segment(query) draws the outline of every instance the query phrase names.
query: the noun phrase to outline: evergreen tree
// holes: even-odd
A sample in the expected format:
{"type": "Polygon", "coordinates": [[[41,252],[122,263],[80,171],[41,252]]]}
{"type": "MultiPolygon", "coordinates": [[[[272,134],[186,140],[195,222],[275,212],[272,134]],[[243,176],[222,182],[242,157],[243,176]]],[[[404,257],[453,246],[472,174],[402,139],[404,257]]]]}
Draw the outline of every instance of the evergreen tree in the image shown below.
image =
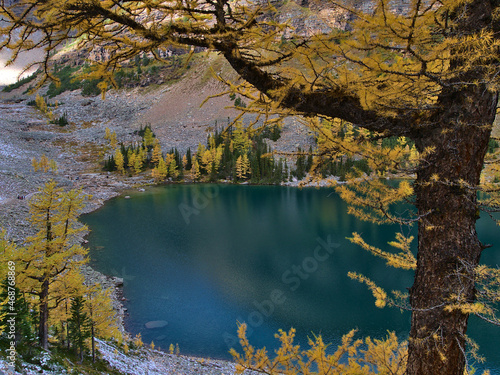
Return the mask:
{"type": "Polygon", "coordinates": [[[5,327],[6,331],[5,335],[0,336],[0,340],[5,341],[7,348],[11,342],[15,342],[15,346],[18,351],[30,345],[36,341],[35,326],[33,320],[33,315],[30,311],[29,306],[24,296],[16,285],[12,285],[6,278],[1,285],[0,301],[2,302],[0,309],[0,326],[5,327]]]}
{"type": "Polygon", "coordinates": [[[298,180],[300,180],[304,178],[306,174],[306,162],[304,154],[301,148],[299,147],[297,152],[296,167],[294,172],[293,173],[298,180]]]}
{"type": "Polygon", "coordinates": [[[185,166],[184,169],[187,170],[191,170],[192,166],[192,156],[190,148],[188,148],[186,153],[186,157],[187,161],[185,166]]]}
{"type": "Polygon", "coordinates": [[[73,299],[70,310],[71,316],[68,321],[69,333],[69,339],[75,348],[81,362],[83,360],[84,352],[86,348],[85,341],[91,337],[91,322],[87,314],[84,310],[85,306],[85,301],[82,296],[78,296],[73,299]]]}
{"type": "Polygon", "coordinates": [[[51,313],[49,317],[49,327],[53,327],[57,332],[55,336],[59,338],[59,342],[64,346],[65,345],[70,349],[69,332],[68,321],[71,315],[70,308],[74,297],[80,295],[84,292],[84,277],[79,269],[72,269],[65,273],[64,272],[64,277],[59,277],[52,283],[50,292],[55,302],[53,306],[51,306],[51,313]]]}

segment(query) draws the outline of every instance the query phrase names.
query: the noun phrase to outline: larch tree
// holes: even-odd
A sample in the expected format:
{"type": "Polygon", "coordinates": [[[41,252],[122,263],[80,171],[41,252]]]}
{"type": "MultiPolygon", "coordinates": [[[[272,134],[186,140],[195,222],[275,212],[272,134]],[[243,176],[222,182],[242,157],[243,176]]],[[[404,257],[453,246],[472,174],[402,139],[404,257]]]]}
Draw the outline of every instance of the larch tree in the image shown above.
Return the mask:
{"type": "MultiPolygon", "coordinates": [[[[161,61],[160,51],[170,45],[191,45],[219,51],[245,82],[237,85],[229,82],[229,91],[245,98],[247,112],[285,116],[302,115],[324,139],[319,156],[365,155],[372,172],[350,176],[354,182],[341,190],[353,213],[363,218],[378,221],[395,221],[418,224],[418,253],[414,262],[403,254],[390,264],[416,269],[414,283],[408,292],[412,314],[406,374],[464,374],[466,334],[469,315],[473,313],[498,323],[486,300],[496,300],[494,273],[478,266],[484,247],[476,234],[476,222],[485,203],[478,200],[481,174],[496,112],[499,86],[500,3],[490,0],[410,0],[406,5],[388,0],[375,0],[368,11],[350,9],[350,28],[307,36],[295,35],[286,23],[280,25],[272,16],[276,10],[270,5],[226,0],[155,0],[151,1],[77,0],[19,0],[9,7],[3,0],[0,7],[2,47],[12,49],[14,60],[21,51],[44,48],[47,55],[41,66],[46,77],[51,77],[50,60],[51,53],[69,40],[78,40],[81,48],[104,47],[111,57],[100,64],[89,77],[113,80],[112,72],[124,61],[148,51],[161,61]],[[408,166],[407,144],[391,150],[377,147],[377,140],[385,137],[403,137],[415,145],[418,155],[412,166],[413,183],[403,182],[392,187],[382,183],[379,177],[399,173],[408,166]],[[401,218],[393,216],[390,209],[394,203],[402,200],[412,201],[416,209],[412,216],[401,218]],[[353,124],[356,130],[347,135],[335,126],[337,119],[353,124]]],[[[373,285],[379,306],[387,298],[373,285]]],[[[489,207],[498,205],[490,194],[489,207]]],[[[488,185],[487,191],[492,192],[497,187],[488,185]]]]}
{"type": "Polygon", "coordinates": [[[135,155],[133,166],[133,171],[134,169],[135,174],[139,174],[141,171],[143,163],[142,156],[140,153],[138,154],[132,154],[135,155]]]}
{"type": "MultiPolygon", "coordinates": [[[[63,193],[62,188],[57,188],[55,181],[50,181],[30,200],[30,221],[37,230],[36,234],[27,238],[27,246],[16,256],[16,261],[23,265],[18,278],[18,285],[24,290],[38,298],[39,326],[39,343],[44,349],[48,349],[49,311],[55,308],[66,297],[56,292],[63,278],[68,275],[86,261],[87,250],[74,242],[77,235],[86,229],[84,225],[77,226],[77,218],[82,208],[85,197],[78,189],[63,193]]],[[[66,288],[61,288],[66,293],[66,288]]]]}
{"type": "Polygon", "coordinates": [[[127,155],[128,161],[128,168],[132,171],[135,165],[136,159],[137,156],[136,153],[130,150],[129,151],[127,155]]]}
{"type": "Polygon", "coordinates": [[[191,173],[194,180],[199,180],[201,175],[199,164],[196,158],[195,158],[192,164],[191,173]]]}
{"type": "Polygon", "coordinates": [[[125,173],[124,158],[122,153],[118,147],[115,151],[114,157],[116,165],[117,171],[123,174],[125,173]]]}
{"type": "Polygon", "coordinates": [[[159,142],[157,142],[153,148],[152,154],[151,161],[156,167],[162,157],[162,151],[159,142]]]}
{"type": "Polygon", "coordinates": [[[118,143],[117,139],[117,135],[115,131],[113,131],[110,136],[109,140],[111,149],[115,149],[117,147],[118,143]]]}
{"type": "Polygon", "coordinates": [[[242,157],[241,155],[237,158],[236,163],[236,175],[238,179],[243,179],[244,175],[242,167],[242,157]]]}
{"type": "Polygon", "coordinates": [[[155,137],[153,133],[149,127],[146,127],[144,133],[144,145],[147,147],[151,147],[154,145],[155,141],[155,137]]]}
{"type": "Polygon", "coordinates": [[[121,334],[119,321],[117,318],[117,313],[113,307],[112,300],[109,289],[105,290],[100,284],[94,284],[96,285],[87,286],[85,292],[85,311],[89,318],[92,358],[94,363],[96,358],[96,351],[95,338],[99,337],[107,339],[114,339],[120,343],[123,339],[122,334],[121,334]]]}

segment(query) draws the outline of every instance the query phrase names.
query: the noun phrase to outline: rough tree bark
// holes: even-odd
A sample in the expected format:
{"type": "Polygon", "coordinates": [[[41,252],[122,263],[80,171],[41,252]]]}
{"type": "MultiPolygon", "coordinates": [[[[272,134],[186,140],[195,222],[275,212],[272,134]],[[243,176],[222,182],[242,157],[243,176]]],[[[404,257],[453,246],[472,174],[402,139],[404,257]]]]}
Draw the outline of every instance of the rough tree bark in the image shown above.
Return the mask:
{"type": "Polygon", "coordinates": [[[468,315],[458,310],[450,312],[445,310],[444,305],[453,301],[470,302],[474,301],[474,285],[471,268],[478,265],[483,247],[476,234],[476,221],[479,217],[476,190],[470,189],[478,186],[497,105],[497,95],[489,92],[482,87],[475,87],[456,93],[445,93],[440,97],[445,110],[433,119],[439,126],[415,139],[418,149],[422,151],[427,147],[434,147],[435,151],[421,164],[415,184],[416,203],[419,213],[425,216],[419,221],[417,266],[414,283],[410,291],[410,301],[413,308],[409,346],[407,375],[423,375],[436,374],[463,375],[465,364],[464,353],[466,349],[465,336],[467,329],[468,315]]]}
{"type": "MultiPolygon", "coordinates": [[[[478,217],[477,190],[498,102],[498,94],[488,91],[484,85],[467,85],[461,89],[450,84],[439,97],[438,110],[429,111],[425,119],[402,113],[397,119],[385,118],[364,110],[353,100],[337,100],[326,93],[319,95],[315,93],[297,95],[292,91],[282,100],[282,104],[305,114],[320,114],[352,120],[363,117],[357,124],[371,130],[385,129],[393,135],[404,135],[415,141],[418,150],[422,152],[429,147],[435,149],[420,165],[415,185],[416,205],[419,214],[424,218],[419,221],[417,266],[414,284],[410,291],[410,302],[413,310],[411,325],[407,375],[463,375],[466,349],[465,336],[467,329],[468,315],[458,311],[447,312],[444,305],[461,298],[459,302],[474,301],[473,268],[478,265],[482,248],[475,229],[478,217]],[[333,105],[328,106],[329,99],[333,105]],[[338,108],[340,102],[343,108],[338,108]]],[[[238,59],[226,54],[228,60],[236,71],[262,91],[267,92],[263,81],[270,85],[268,80],[240,64],[238,59]]]]}
{"type": "Polygon", "coordinates": [[[44,349],[48,349],[48,328],[49,308],[48,304],[49,286],[49,281],[47,277],[42,283],[41,290],[39,296],[40,301],[39,314],[39,342],[40,346],[44,349]]]}

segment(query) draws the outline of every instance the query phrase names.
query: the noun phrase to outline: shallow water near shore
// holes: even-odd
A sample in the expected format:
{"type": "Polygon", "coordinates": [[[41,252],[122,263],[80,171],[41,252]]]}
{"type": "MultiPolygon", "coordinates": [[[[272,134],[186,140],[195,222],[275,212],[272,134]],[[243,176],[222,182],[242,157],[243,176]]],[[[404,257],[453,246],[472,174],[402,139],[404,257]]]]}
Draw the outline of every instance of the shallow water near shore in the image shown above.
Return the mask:
{"type": "MultiPolygon", "coordinates": [[[[81,218],[91,229],[89,240],[92,267],[103,273],[124,278],[125,306],[128,310],[127,329],[133,334],[141,333],[144,342],[166,349],[172,344],[178,343],[182,354],[230,359],[229,347],[239,348],[236,338],[237,322],[246,322],[249,327],[248,336],[251,344],[257,347],[266,346],[270,353],[278,345],[274,335],[280,328],[287,330],[293,326],[297,331],[296,341],[306,348],[308,338],[318,333],[335,347],[346,332],[358,328],[357,337],[385,337],[387,330],[394,331],[402,340],[408,336],[410,313],[392,309],[375,307],[373,298],[366,287],[346,277],[349,270],[362,273],[387,290],[404,290],[412,285],[412,272],[387,268],[383,260],[375,258],[346,239],[353,232],[359,232],[368,243],[382,247],[394,238],[398,226],[379,226],[359,221],[346,213],[346,206],[331,189],[260,186],[210,185],[172,185],[152,188],[113,199],[97,211],[81,218]]],[[[500,329],[472,318],[469,333],[479,344],[492,374],[500,374],[500,329]]],[[[500,229],[485,217],[479,221],[478,230],[482,243],[491,243],[495,246],[485,250],[482,260],[489,264],[500,264],[499,244],[495,244],[500,229]]]]}

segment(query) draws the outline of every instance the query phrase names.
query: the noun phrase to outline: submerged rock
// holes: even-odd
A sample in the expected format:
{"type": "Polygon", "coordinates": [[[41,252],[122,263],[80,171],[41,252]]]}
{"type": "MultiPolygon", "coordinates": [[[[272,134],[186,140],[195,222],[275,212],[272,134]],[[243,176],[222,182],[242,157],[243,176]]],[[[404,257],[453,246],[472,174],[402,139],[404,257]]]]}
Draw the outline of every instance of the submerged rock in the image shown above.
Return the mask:
{"type": "Polygon", "coordinates": [[[159,320],[157,321],[152,321],[148,322],[145,324],[146,328],[150,329],[159,328],[165,327],[168,323],[168,322],[163,320],[159,320]]]}

